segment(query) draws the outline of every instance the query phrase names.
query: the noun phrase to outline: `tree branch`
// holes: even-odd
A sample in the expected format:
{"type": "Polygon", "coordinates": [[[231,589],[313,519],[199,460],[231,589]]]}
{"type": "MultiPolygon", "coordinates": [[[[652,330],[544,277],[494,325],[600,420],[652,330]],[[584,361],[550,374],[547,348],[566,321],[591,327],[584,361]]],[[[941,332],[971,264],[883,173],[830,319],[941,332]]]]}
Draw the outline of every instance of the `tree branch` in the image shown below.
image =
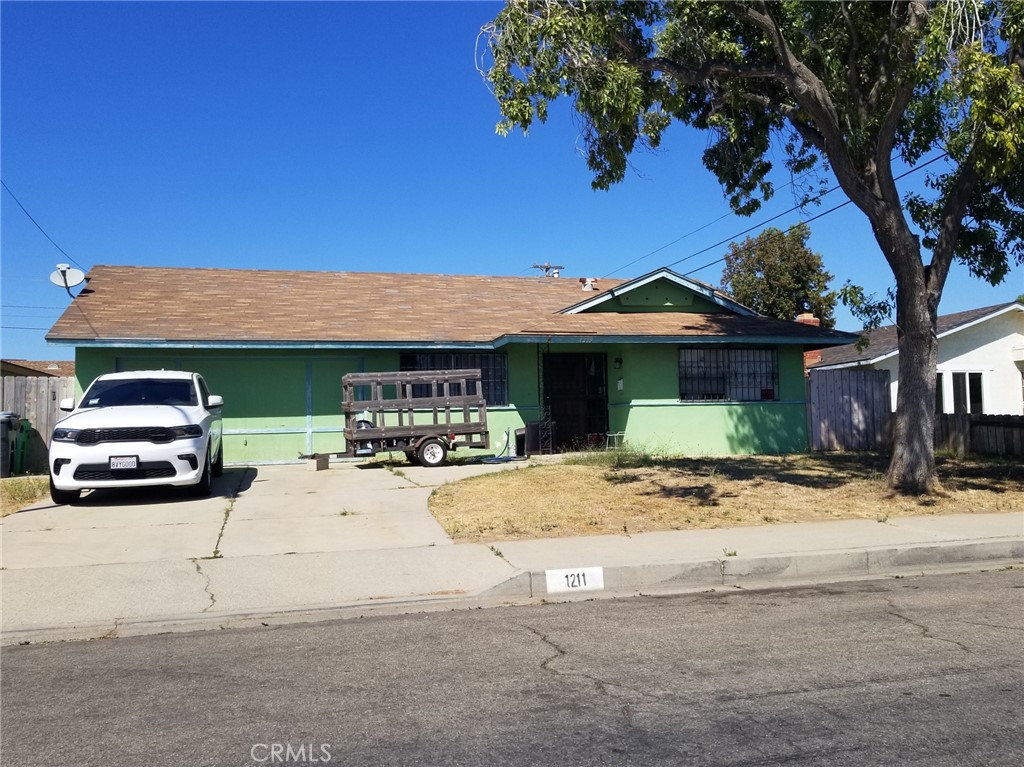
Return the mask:
{"type": "MultiPolygon", "coordinates": [[[[870,187],[866,185],[848,150],[840,124],[838,113],[826,87],[813,71],[794,55],[777,24],[768,12],[764,3],[758,0],[757,4],[761,12],[744,3],[730,2],[727,6],[738,20],[750,23],[766,34],[772,42],[786,76],[786,86],[800,107],[810,118],[820,138],[822,151],[828,159],[840,185],[853,202],[866,213],[877,213],[879,199],[870,187]]],[[[804,130],[794,122],[794,127],[805,137],[804,130]]]]}
{"type": "Polygon", "coordinates": [[[775,79],[781,82],[785,82],[785,72],[778,67],[740,64],[724,60],[710,60],[705,62],[697,69],[686,68],[671,60],[663,57],[648,57],[638,51],[634,43],[621,33],[616,33],[615,42],[623,53],[627,62],[638,69],[647,73],[660,72],[668,75],[679,84],[689,86],[698,86],[715,76],[725,75],[742,79],[775,79]]]}
{"type": "Polygon", "coordinates": [[[966,211],[979,179],[979,175],[976,167],[977,159],[976,151],[972,149],[968,156],[960,166],[943,208],[929,272],[928,290],[936,295],[940,294],[945,282],[962,228],[966,211]]]}
{"type": "MultiPolygon", "coordinates": [[[[902,206],[892,173],[891,159],[897,131],[904,114],[914,95],[915,83],[909,77],[897,84],[887,110],[878,128],[876,145],[873,152],[872,162],[875,168],[878,190],[887,203],[898,208],[902,206]]],[[[908,19],[906,25],[906,35],[896,55],[902,61],[913,60],[914,54],[927,20],[927,9],[921,0],[912,0],[907,5],[908,19]]],[[[882,75],[877,82],[881,83],[882,75]]],[[[874,103],[872,109],[878,106],[874,103]]]]}
{"type": "Polygon", "coordinates": [[[857,61],[860,48],[860,37],[849,11],[846,0],[841,0],[840,9],[850,35],[850,44],[846,62],[846,77],[848,86],[856,104],[859,120],[862,124],[867,121],[868,111],[861,90],[858,75],[857,61]]]}

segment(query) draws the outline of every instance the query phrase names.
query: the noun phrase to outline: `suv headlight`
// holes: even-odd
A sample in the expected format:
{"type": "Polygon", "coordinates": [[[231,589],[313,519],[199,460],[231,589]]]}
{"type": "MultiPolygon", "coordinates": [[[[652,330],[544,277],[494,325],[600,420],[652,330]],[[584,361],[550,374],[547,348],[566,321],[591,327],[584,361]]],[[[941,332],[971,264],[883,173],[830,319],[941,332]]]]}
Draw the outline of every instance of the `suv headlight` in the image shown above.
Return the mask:
{"type": "Polygon", "coordinates": [[[188,425],[186,426],[182,426],[172,427],[170,430],[174,438],[175,439],[192,438],[201,437],[203,434],[203,428],[199,425],[188,425]]]}
{"type": "Polygon", "coordinates": [[[78,429],[56,428],[52,435],[52,439],[56,441],[69,442],[74,442],[77,440],[80,430],[78,429]]]}

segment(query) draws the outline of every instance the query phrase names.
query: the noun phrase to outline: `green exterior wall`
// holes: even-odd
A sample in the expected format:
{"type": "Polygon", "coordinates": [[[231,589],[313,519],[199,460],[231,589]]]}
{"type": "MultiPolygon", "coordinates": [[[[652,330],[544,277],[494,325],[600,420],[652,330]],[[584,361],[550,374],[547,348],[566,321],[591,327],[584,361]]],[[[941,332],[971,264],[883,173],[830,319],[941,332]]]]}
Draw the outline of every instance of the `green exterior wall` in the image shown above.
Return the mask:
{"type": "Polygon", "coordinates": [[[634,288],[620,295],[611,297],[586,311],[591,312],[656,312],[675,311],[709,313],[722,313],[728,311],[718,304],[694,292],[668,280],[657,280],[649,284],[634,288]]]}
{"type": "MultiPolygon", "coordinates": [[[[509,406],[487,408],[492,447],[496,453],[503,447],[505,429],[517,429],[539,418],[540,361],[544,352],[603,354],[607,356],[609,431],[624,433],[627,445],[662,454],[711,455],[799,452],[808,449],[802,347],[779,347],[779,400],[772,402],[732,403],[691,403],[678,400],[678,344],[513,344],[506,347],[509,376],[509,406]]],[[[348,372],[398,369],[400,350],[149,349],[78,348],[76,358],[79,393],[98,374],[119,370],[167,368],[193,370],[204,376],[212,392],[225,398],[225,456],[228,463],[292,461],[305,454],[344,451],[341,379],[348,372]]]]}

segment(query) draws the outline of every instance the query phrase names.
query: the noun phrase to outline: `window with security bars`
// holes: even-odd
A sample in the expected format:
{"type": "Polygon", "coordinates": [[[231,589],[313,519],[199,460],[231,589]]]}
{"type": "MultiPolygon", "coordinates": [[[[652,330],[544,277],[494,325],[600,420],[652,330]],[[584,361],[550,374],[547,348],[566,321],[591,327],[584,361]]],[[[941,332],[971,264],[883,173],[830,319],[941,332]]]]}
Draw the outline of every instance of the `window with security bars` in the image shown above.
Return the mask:
{"type": "MultiPolygon", "coordinates": [[[[501,353],[405,353],[400,356],[400,370],[406,372],[437,370],[480,369],[482,379],[481,383],[483,396],[488,406],[508,405],[508,395],[507,356],[501,353]]],[[[414,396],[429,396],[429,385],[415,385],[414,396]]],[[[461,395],[458,384],[453,384],[451,394],[461,395]]],[[[476,394],[474,384],[470,383],[470,390],[467,394],[476,394]]]]}
{"type": "Polygon", "coordinates": [[[772,401],[778,399],[778,369],[777,350],[773,348],[750,348],[687,347],[679,349],[679,377],[680,399],[684,401],[772,401]]]}

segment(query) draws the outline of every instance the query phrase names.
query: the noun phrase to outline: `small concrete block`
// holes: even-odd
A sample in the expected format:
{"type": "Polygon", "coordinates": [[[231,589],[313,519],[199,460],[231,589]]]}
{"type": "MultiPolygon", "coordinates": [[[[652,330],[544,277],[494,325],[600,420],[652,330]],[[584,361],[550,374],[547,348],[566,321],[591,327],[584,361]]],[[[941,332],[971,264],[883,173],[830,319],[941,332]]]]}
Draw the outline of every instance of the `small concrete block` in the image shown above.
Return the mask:
{"type": "Polygon", "coordinates": [[[329,455],[315,455],[306,460],[306,467],[307,471],[320,471],[329,469],[329,455]]]}

